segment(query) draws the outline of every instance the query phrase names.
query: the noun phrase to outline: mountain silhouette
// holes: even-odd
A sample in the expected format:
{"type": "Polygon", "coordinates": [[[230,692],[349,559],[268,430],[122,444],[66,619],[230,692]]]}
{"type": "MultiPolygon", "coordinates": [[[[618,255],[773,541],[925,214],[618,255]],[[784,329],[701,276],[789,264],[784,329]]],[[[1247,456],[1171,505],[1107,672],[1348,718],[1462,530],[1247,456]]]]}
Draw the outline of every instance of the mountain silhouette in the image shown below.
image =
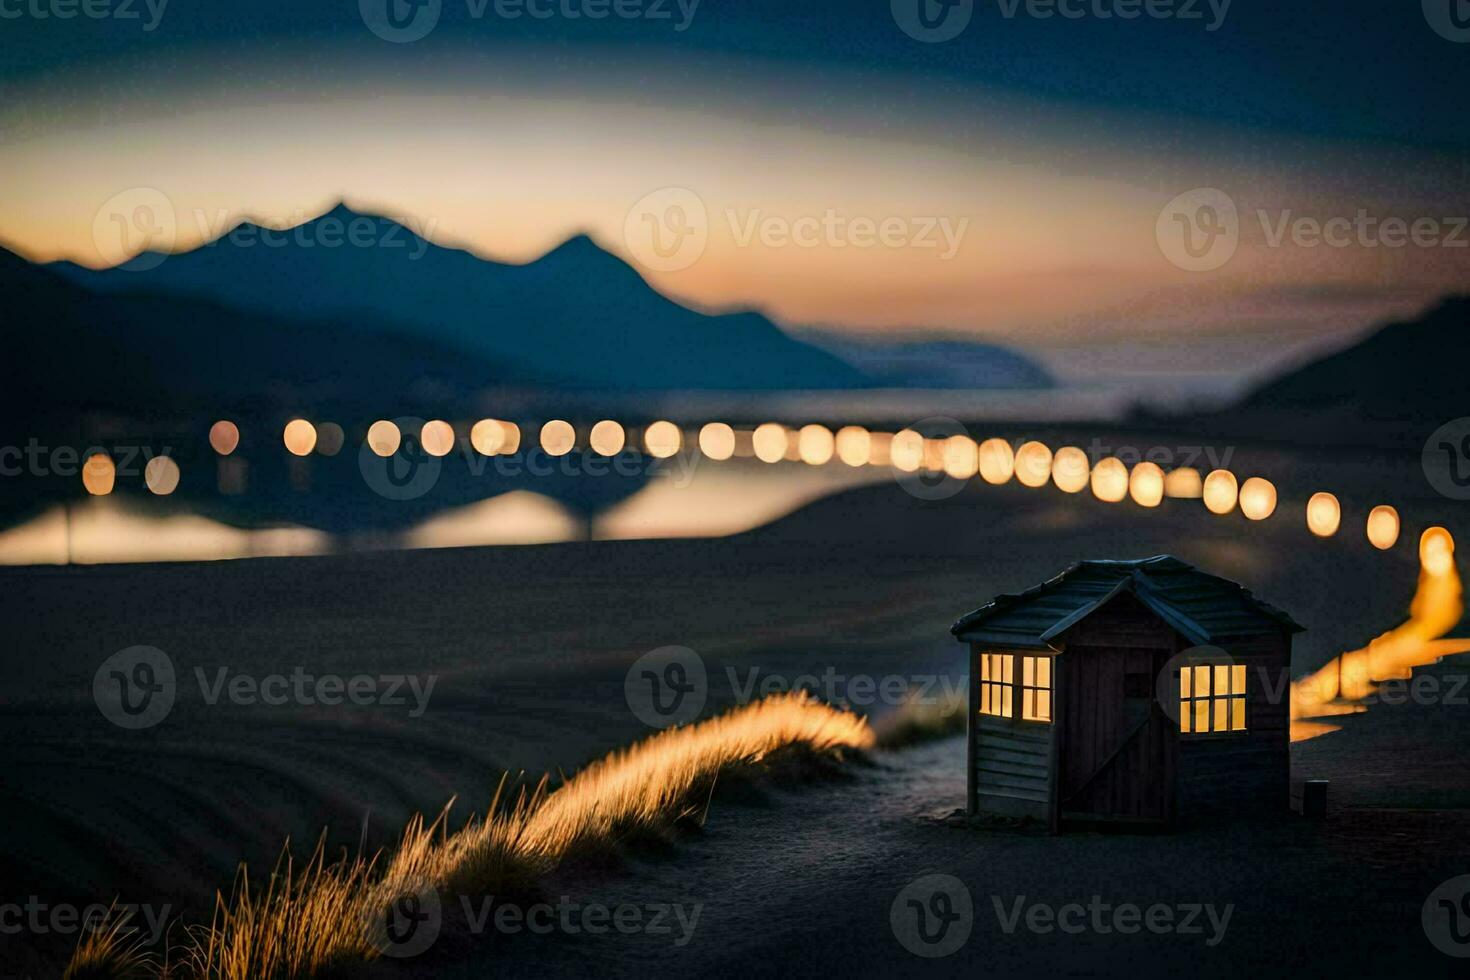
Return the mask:
{"type": "Polygon", "coordinates": [[[866,377],[838,357],[790,337],[758,312],[708,315],[685,308],[653,290],[633,268],[583,234],[524,265],[500,263],[430,242],[389,218],[359,213],[341,205],[284,233],[245,223],[191,252],[169,256],[151,269],[94,271],[65,261],[51,266],[71,280],[99,291],[187,295],[274,317],[314,320],[390,322],[414,336],[515,367],[523,378],[555,379],[565,386],[605,390],[694,389],[828,389],[866,386],[866,377]]]}

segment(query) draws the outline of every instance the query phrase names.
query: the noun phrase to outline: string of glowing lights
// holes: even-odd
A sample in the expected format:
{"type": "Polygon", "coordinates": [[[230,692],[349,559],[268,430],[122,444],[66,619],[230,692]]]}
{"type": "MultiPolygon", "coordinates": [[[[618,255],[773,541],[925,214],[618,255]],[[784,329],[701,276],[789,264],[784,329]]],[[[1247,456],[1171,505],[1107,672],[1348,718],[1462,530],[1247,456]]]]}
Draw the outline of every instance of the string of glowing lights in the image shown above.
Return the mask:
{"type": "MultiPolygon", "coordinates": [[[[660,419],[636,434],[615,420],[603,419],[589,429],[586,448],[607,458],[637,447],[655,459],[669,459],[684,451],[696,451],[714,462],[745,456],[769,464],[795,460],[809,465],[886,466],[907,474],[925,470],[962,481],[979,477],[991,486],[1015,481],[1031,489],[1053,485],[1068,495],[1088,489],[1101,501],[1115,503],[1131,498],[1140,507],[1155,508],[1166,498],[1200,499],[1210,514],[1227,515],[1237,510],[1254,523],[1270,518],[1278,508],[1278,490],[1270,480],[1254,475],[1241,483],[1229,469],[1216,469],[1203,476],[1191,466],[1166,471],[1153,461],[1142,461],[1131,467],[1115,456],[1091,464],[1082,448],[1067,445],[1056,450],[1034,439],[1014,448],[1003,438],[976,441],[963,433],[933,440],[909,428],[892,434],[850,425],[835,432],[817,423],[796,429],[772,421],[744,431],[722,422],[707,422],[691,440],[676,423],[660,419]]],[[[1313,738],[1338,727],[1316,719],[1365,711],[1364,701],[1384,681],[1410,678],[1415,667],[1429,665],[1450,654],[1470,652],[1470,640],[1443,640],[1464,614],[1463,591],[1453,558],[1455,542],[1447,529],[1436,526],[1423,531],[1419,544],[1420,577],[1408,620],[1361,649],[1345,653],[1292,685],[1291,739],[1313,738]]],[[[294,418],[281,430],[284,447],[292,457],[336,456],[346,441],[340,424],[294,418]]],[[[522,432],[515,422],[488,418],[475,422],[469,431],[469,445],[483,456],[512,455],[521,450],[522,432]]],[[[1305,522],[1312,536],[1329,539],[1340,531],[1344,510],[1337,495],[1319,490],[1306,501],[1305,522]]],[[[1396,508],[1382,503],[1371,509],[1363,526],[1373,548],[1389,550],[1400,540],[1401,520],[1396,508]]],[[[81,476],[87,493],[101,497],[115,492],[117,469],[107,453],[94,453],[84,461],[81,476]]],[[[579,446],[575,425],[555,418],[541,425],[537,443],[548,456],[563,457],[579,446]]],[[[165,497],[177,490],[181,475],[177,460],[161,454],[146,463],[143,480],[151,493],[165,497]]],[[[417,438],[425,453],[443,458],[456,448],[456,432],[447,420],[424,421],[417,438]]],[[[369,450],[384,459],[400,451],[404,436],[397,423],[380,419],[369,426],[364,442],[369,450]]],[[[239,427],[228,419],[212,424],[207,441],[221,460],[233,456],[242,441],[239,427]]]]}

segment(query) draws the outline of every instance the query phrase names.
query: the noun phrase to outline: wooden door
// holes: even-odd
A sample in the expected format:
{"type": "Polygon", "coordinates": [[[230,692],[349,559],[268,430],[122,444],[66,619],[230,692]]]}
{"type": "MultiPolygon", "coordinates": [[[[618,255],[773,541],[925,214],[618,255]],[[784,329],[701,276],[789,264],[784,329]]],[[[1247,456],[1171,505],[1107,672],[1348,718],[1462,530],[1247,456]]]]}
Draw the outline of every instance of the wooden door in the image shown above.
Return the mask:
{"type": "Polygon", "coordinates": [[[1173,819],[1177,738],[1173,725],[1154,697],[1155,681],[1167,658],[1162,650],[1070,646],[1060,658],[1062,684],[1058,778],[1059,807],[1063,819],[1129,822],[1165,822],[1173,819]]]}

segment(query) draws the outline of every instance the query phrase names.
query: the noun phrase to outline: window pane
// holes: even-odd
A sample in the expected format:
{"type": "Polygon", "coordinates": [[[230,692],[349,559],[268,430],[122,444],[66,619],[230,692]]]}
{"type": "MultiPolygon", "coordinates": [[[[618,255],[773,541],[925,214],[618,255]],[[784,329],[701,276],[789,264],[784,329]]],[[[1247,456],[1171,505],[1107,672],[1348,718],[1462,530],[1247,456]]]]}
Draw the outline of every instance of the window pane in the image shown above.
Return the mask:
{"type": "Polygon", "coordinates": [[[1014,714],[1014,686],[1003,686],[1000,690],[1002,701],[1001,717],[1012,718],[1014,714]]]}
{"type": "Polygon", "coordinates": [[[1232,699],[1232,730],[1239,731],[1246,730],[1245,714],[1246,708],[1246,699],[1242,697],[1232,699]]]}
{"type": "Polygon", "coordinates": [[[1244,694],[1246,681],[1246,665],[1235,665],[1231,667],[1232,679],[1231,693],[1238,694],[1244,694]]]}
{"type": "Polygon", "coordinates": [[[1209,699],[1201,699],[1193,702],[1194,712],[1193,731],[1197,733],[1210,732],[1209,699]]]}
{"type": "Polygon", "coordinates": [[[1229,665],[1216,665],[1213,669],[1214,680],[1213,693],[1217,695],[1230,693],[1230,669],[1229,665]]]}
{"type": "Polygon", "coordinates": [[[1023,660],[1023,684],[1026,686],[1032,686],[1035,682],[1035,658],[1026,656],[1023,660]]]}
{"type": "Polygon", "coordinates": [[[1187,667],[1180,671],[1179,681],[1181,698],[1188,699],[1191,695],[1193,670],[1187,667]]]}
{"type": "Polygon", "coordinates": [[[1194,687],[1193,696],[1197,697],[1210,694],[1210,668],[1207,666],[1197,666],[1193,668],[1194,676],[1194,687]]]}
{"type": "Polygon", "coordinates": [[[1226,731],[1230,730],[1228,713],[1229,701],[1225,699],[1218,699],[1213,702],[1213,718],[1212,731],[1226,731]]]}
{"type": "Polygon", "coordinates": [[[1044,690],[1039,692],[1037,696],[1038,710],[1038,720],[1051,721],[1051,695],[1049,691],[1044,690]]]}
{"type": "Polygon", "coordinates": [[[1050,689],[1051,685],[1051,657],[1042,657],[1038,659],[1037,684],[1041,687],[1050,689]]]}
{"type": "Polygon", "coordinates": [[[1033,720],[1035,716],[1035,692],[1031,689],[1023,689],[1023,720],[1033,720]]]}
{"type": "Polygon", "coordinates": [[[1002,656],[1003,676],[1004,682],[1008,684],[1014,683],[1014,655],[1007,654],[1002,656]]]}

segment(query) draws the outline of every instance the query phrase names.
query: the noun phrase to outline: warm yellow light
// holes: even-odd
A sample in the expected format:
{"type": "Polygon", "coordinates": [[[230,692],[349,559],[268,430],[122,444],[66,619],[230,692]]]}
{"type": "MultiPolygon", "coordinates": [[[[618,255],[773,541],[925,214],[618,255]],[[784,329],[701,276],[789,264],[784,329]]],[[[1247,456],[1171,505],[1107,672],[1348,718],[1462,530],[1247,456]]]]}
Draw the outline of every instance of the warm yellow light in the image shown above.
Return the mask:
{"type": "Polygon", "coordinates": [[[453,428],[448,422],[441,420],[430,420],[421,427],[420,436],[420,442],[425,452],[434,457],[445,457],[453,450],[455,438],[453,428]]]}
{"type": "Polygon", "coordinates": [[[1310,498],[1307,507],[1307,525],[1312,534],[1321,537],[1330,537],[1338,531],[1341,519],[1341,507],[1337,496],[1327,492],[1317,492],[1310,498]]]}
{"type": "Polygon", "coordinates": [[[1204,480],[1202,494],[1205,505],[1213,514],[1222,515],[1230,513],[1235,507],[1238,496],[1238,486],[1236,478],[1229,470],[1218,469],[1211,472],[1204,480]]]}
{"type": "Polygon", "coordinates": [[[1102,460],[1093,468],[1091,476],[1091,486],[1093,494],[1100,500],[1107,502],[1121,502],[1129,493],[1129,474],[1126,465],[1120,460],[1114,457],[1109,457],[1102,460]]]}
{"type": "Polygon", "coordinates": [[[798,438],[799,451],[802,461],[810,465],[823,465],[833,458],[835,447],[835,440],[831,431],[824,426],[817,424],[808,424],[800,430],[798,438]]]}
{"type": "Polygon", "coordinates": [[[551,420],[544,424],[540,432],[540,446],[546,454],[553,457],[563,456],[570,452],[575,446],[575,429],[570,423],[564,420],[551,420]]]}
{"type": "Polygon", "coordinates": [[[978,448],[974,440],[962,433],[947,438],[942,445],[941,456],[941,467],[948,476],[957,479],[969,479],[977,473],[979,464],[978,448]]]}
{"type": "Polygon", "coordinates": [[[778,423],[771,422],[760,425],[754,432],[752,438],[754,451],[757,458],[764,462],[775,463],[784,458],[787,450],[788,438],[786,429],[778,423]]]}
{"type": "Polygon", "coordinates": [[[1400,532],[1400,518],[1396,509],[1388,505],[1380,505],[1373,508],[1366,521],[1366,534],[1371,544],[1381,550],[1386,550],[1396,545],[1400,532]]]}
{"type": "Polygon", "coordinates": [[[1165,486],[1165,477],[1161,467],[1150,461],[1144,461],[1135,465],[1129,477],[1129,493],[1135,503],[1145,507],[1157,507],[1163,499],[1165,486]]]}
{"type": "Polygon", "coordinates": [[[734,454],[736,446],[736,435],[732,427],[725,423],[713,422],[705,425],[701,428],[699,436],[699,447],[702,454],[715,461],[729,460],[734,454]]]}
{"type": "Polygon", "coordinates": [[[655,458],[663,459],[672,457],[678,453],[682,444],[682,434],[677,425],[669,421],[657,421],[650,425],[644,433],[644,442],[647,452],[655,458]]]}
{"type": "Polygon", "coordinates": [[[305,456],[311,453],[316,444],[317,434],[314,426],[307,420],[298,418],[290,421],[285,427],[283,433],[283,441],[288,451],[297,456],[305,456]]]}
{"type": "Polygon", "coordinates": [[[177,463],[167,456],[158,456],[149,460],[144,471],[145,482],[149,490],[156,495],[165,496],[173,493],[179,484],[180,472],[177,463]]]}
{"type": "Polygon", "coordinates": [[[504,424],[494,419],[483,419],[473,424],[470,435],[471,444],[478,453],[485,456],[495,456],[504,448],[506,439],[504,424]]]}
{"type": "Polygon", "coordinates": [[[339,424],[332,422],[325,422],[317,426],[318,436],[316,450],[319,454],[329,457],[334,457],[340,452],[345,442],[345,433],[339,424]]]}
{"type": "Polygon", "coordinates": [[[209,431],[209,442],[214,451],[222,456],[227,456],[233,453],[238,446],[240,438],[239,430],[234,422],[227,420],[219,420],[212,425],[209,431]]]}
{"type": "Polygon", "coordinates": [[[1421,535],[1419,552],[1422,566],[1427,573],[1438,576],[1450,573],[1453,569],[1454,540],[1450,532],[1444,527],[1435,526],[1429,528],[1421,535]]]}
{"type": "Polygon", "coordinates": [[[591,430],[589,437],[589,444],[593,451],[607,457],[615,456],[623,450],[626,444],[626,436],[623,426],[615,420],[604,420],[595,424],[591,430]]]}
{"type": "Polygon", "coordinates": [[[1015,458],[1015,476],[1022,485],[1033,488],[1045,486],[1051,477],[1053,454],[1049,447],[1038,441],[1030,441],[1025,443],[1017,450],[1015,458]]]}
{"type": "Polygon", "coordinates": [[[1251,477],[1240,487],[1239,502],[1242,513],[1249,519],[1255,521],[1263,520],[1271,516],[1277,505],[1277,491],[1273,484],[1264,478],[1251,477]]]}
{"type": "Polygon", "coordinates": [[[1166,475],[1164,485],[1164,495],[1169,498],[1184,499],[1199,499],[1203,494],[1203,482],[1199,471],[1191,467],[1182,467],[1171,471],[1166,475]]]}
{"type": "Polygon", "coordinates": [[[913,472],[918,470],[923,463],[925,446],[923,437],[916,431],[906,429],[894,434],[890,446],[890,458],[892,466],[904,472],[913,472]]]}
{"type": "Polygon", "coordinates": [[[859,467],[869,463],[871,450],[871,436],[865,428],[857,426],[847,426],[838,431],[835,440],[835,448],[838,458],[848,466],[859,467]]]}
{"type": "Polygon", "coordinates": [[[1004,439],[992,438],[980,443],[978,450],[978,470],[982,478],[988,483],[996,485],[1004,484],[1009,481],[1014,473],[1015,459],[1011,446],[1004,439]]]}
{"type": "Polygon", "coordinates": [[[503,443],[499,451],[499,455],[513,455],[519,451],[522,437],[520,428],[516,423],[500,419],[500,427],[503,439],[503,443]]]}
{"type": "Polygon", "coordinates": [[[1067,493],[1078,493],[1088,487],[1090,476],[1090,463],[1084,451],[1077,447],[1068,446],[1057,450],[1052,459],[1052,480],[1058,488],[1067,493]]]}
{"type": "Polygon", "coordinates": [[[106,453],[96,453],[86,459],[82,468],[82,475],[84,487],[89,494],[99,496],[109,495],[114,489],[116,472],[114,463],[106,453]]]}
{"type": "Polygon", "coordinates": [[[397,452],[401,444],[401,433],[398,427],[394,422],[386,420],[378,420],[371,425],[367,434],[367,443],[372,452],[381,457],[389,457],[397,452]]]}

